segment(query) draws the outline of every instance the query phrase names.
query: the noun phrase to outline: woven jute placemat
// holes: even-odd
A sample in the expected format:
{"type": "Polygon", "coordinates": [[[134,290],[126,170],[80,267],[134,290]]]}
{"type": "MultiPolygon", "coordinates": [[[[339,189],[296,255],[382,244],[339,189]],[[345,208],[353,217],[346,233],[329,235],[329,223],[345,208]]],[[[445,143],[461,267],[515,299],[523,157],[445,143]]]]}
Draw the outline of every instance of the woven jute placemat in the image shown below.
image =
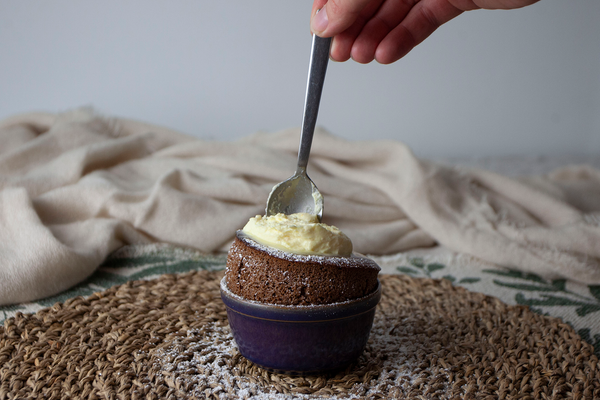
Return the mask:
{"type": "Polygon", "coordinates": [[[389,275],[381,277],[383,295],[366,350],[355,364],[335,375],[294,377],[267,372],[243,358],[237,351],[227,323],[225,308],[219,297],[219,283],[222,273],[201,271],[178,275],[165,275],[155,280],[130,282],[86,298],[76,298],[31,315],[19,315],[6,321],[0,332],[0,399],[51,398],[130,399],[245,398],[268,399],[305,398],[394,398],[443,399],[449,398],[600,399],[600,366],[591,346],[581,340],[572,328],[559,320],[538,315],[523,307],[508,306],[496,299],[452,286],[449,282],[389,275]]]}

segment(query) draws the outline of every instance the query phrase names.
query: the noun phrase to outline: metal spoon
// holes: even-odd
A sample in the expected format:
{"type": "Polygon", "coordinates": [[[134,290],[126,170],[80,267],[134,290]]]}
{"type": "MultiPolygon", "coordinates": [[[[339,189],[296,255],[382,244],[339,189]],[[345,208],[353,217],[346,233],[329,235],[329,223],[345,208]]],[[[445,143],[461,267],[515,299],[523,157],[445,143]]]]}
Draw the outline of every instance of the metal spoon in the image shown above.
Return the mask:
{"type": "Polygon", "coordinates": [[[331,38],[323,38],[313,35],[312,46],[307,85],[297,167],[296,171],[293,176],[273,187],[268,199],[266,209],[266,215],[302,213],[309,213],[317,216],[319,221],[321,221],[323,210],[323,198],[315,185],[306,173],[306,169],[309,157],[319,106],[325,76],[329,57],[331,38]]]}

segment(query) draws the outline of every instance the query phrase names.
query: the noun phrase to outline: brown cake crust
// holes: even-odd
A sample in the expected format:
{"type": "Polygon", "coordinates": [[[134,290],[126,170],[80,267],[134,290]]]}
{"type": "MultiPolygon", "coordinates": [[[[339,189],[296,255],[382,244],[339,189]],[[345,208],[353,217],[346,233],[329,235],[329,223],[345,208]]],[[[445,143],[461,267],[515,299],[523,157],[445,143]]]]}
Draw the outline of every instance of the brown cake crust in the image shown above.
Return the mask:
{"type": "Polygon", "coordinates": [[[228,253],[226,273],[227,286],[231,292],[246,299],[267,303],[286,305],[308,305],[336,303],[362,297],[373,292],[377,286],[377,276],[380,268],[374,261],[366,257],[354,254],[350,257],[306,256],[297,255],[264,246],[245,236],[242,232],[238,232],[237,236],[228,253]]]}

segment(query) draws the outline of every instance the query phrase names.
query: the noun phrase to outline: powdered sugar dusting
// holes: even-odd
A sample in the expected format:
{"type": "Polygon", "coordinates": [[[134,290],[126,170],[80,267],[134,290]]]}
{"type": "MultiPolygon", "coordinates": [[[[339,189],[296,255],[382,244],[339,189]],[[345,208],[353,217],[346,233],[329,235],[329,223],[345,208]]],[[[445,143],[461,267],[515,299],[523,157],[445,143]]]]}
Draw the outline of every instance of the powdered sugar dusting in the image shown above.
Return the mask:
{"type": "Polygon", "coordinates": [[[380,270],[379,266],[372,260],[365,256],[354,253],[348,257],[313,255],[303,255],[286,252],[272,247],[266,246],[257,242],[246,235],[241,230],[236,233],[237,238],[239,239],[249,246],[265,253],[273,257],[293,262],[316,263],[325,264],[345,268],[357,267],[366,268],[372,268],[380,270]]]}
{"type": "Polygon", "coordinates": [[[235,398],[248,399],[270,399],[285,398],[285,396],[262,386],[258,383],[240,376],[239,372],[232,364],[232,360],[240,357],[236,347],[230,329],[210,323],[204,334],[197,331],[188,331],[186,339],[175,340],[170,348],[164,349],[158,349],[153,355],[154,365],[165,377],[167,383],[171,382],[181,393],[187,397],[207,398],[211,396],[221,399],[231,399],[235,398]]]}
{"type": "Polygon", "coordinates": [[[443,383],[436,388],[443,389],[447,372],[423,362],[431,352],[430,343],[422,334],[415,337],[410,320],[391,321],[384,315],[378,314],[370,338],[364,353],[355,365],[335,376],[293,377],[268,372],[260,369],[242,357],[237,349],[229,327],[216,324],[208,324],[203,331],[188,331],[186,336],[172,341],[169,347],[155,350],[152,355],[153,370],[163,375],[166,383],[177,389],[180,398],[257,399],[344,399],[400,397],[412,394],[414,389],[430,385],[432,381],[443,383]],[[319,390],[306,390],[309,384],[319,390]],[[340,386],[340,382],[346,382],[346,386],[340,386]]]}

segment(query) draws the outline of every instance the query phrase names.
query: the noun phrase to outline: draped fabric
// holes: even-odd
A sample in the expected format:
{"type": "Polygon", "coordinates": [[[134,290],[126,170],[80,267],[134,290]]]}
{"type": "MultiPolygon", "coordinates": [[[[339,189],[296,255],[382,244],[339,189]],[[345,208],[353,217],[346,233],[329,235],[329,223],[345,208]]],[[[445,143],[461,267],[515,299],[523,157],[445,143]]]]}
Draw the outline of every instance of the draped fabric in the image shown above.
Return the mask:
{"type": "MultiPolygon", "coordinates": [[[[162,127],[124,119],[106,118],[84,109],[57,115],[34,113],[17,116],[0,121],[0,304],[20,303],[55,294],[88,278],[109,253],[126,244],[165,242],[209,252],[226,250],[236,233],[252,215],[262,214],[272,186],[292,175],[295,168],[300,129],[255,134],[232,142],[199,140],[162,127]]],[[[600,171],[588,166],[568,166],[545,176],[513,179],[480,169],[457,169],[417,159],[405,145],[396,141],[347,141],[317,128],[307,171],[325,197],[324,221],[342,229],[352,240],[356,251],[368,254],[391,254],[415,248],[440,245],[504,266],[513,266],[551,278],[564,277],[586,283],[600,283],[600,171]]]]}

